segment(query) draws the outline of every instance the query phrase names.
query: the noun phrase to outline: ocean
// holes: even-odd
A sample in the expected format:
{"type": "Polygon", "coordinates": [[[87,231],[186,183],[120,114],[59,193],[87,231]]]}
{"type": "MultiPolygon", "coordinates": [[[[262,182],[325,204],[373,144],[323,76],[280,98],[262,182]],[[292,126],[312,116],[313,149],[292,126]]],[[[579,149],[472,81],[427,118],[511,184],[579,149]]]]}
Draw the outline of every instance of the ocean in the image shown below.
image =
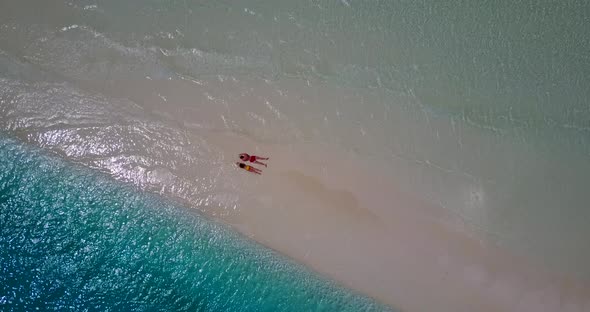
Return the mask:
{"type": "Polygon", "coordinates": [[[405,311],[590,311],[590,287],[590,211],[586,196],[590,178],[590,54],[590,5],[585,1],[525,1],[513,2],[354,0],[265,1],[7,0],[0,2],[0,131],[2,166],[0,307],[11,311],[52,310],[326,311],[399,309],[405,311]],[[271,157],[259,177],[241,171],[234,165],[240,152],[271,157]]]}

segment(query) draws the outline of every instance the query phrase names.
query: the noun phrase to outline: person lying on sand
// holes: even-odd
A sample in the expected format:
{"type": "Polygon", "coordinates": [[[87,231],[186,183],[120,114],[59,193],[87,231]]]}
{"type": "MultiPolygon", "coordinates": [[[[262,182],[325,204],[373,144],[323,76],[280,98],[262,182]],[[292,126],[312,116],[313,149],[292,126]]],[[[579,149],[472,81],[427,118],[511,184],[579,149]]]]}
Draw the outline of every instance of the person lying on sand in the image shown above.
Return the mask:
{"type": "Polygon", "coordinates": [[[239,153],[239,158],[243,161],[249,161],[253,163],[259,164],[264,166],[267,167],[267,164],[257,161],[260,160],[266,160],[270,159],[267,157],[263,157],[252,155],[250,155],[246,153],[241,153],[240,155],[239,153]]]}
{"type": "Polygon", "coordinates": [[[241,168],[247,171],[257,174],[261,175],[261,170],[258,169],[240,162],[236,162],[236,165],[241,168]]]}

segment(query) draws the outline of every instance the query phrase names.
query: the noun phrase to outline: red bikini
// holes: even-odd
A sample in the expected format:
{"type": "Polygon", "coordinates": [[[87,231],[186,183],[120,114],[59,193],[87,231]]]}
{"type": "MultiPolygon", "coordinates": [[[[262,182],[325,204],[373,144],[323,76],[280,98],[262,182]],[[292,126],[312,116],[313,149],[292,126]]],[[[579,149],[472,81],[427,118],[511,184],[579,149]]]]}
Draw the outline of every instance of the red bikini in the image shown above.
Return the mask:
{"type": "Polygon", "coordinates": [[[266,167],[267,166],[266,164],[259,161],[260,160],[266,160],[270,159],[267,157],[263,157],[252,155],[250,155],[246,153],[241,153],[240,155],[239,153],[239,158],[243,161],[247,161],[265,166],[266,167]]]}

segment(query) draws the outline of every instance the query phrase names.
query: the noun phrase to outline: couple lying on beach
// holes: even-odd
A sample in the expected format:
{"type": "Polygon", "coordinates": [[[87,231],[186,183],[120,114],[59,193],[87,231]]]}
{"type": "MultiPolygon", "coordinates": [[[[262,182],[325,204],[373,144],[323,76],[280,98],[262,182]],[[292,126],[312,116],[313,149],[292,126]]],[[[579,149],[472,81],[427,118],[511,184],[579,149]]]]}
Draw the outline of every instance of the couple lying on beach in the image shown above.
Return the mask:
{"type": "MultiPolygon", "coordinates": [[[[252,155],[250,155],[246,153],[243,153],[239,155],[239,157],[242,161],[250,161],[248,162],[259,164],[264,166],[267,167],[267,164],[263,163],[257,160],[266,160],[270,159],[267,157],[263,157],[252,155]]],[[[236,162],[236,165],[238,165],[238,167],[250,172],[257,174],[261,174],[261,170],[249,165],[247,165],[241,162],[236,162]]]]}

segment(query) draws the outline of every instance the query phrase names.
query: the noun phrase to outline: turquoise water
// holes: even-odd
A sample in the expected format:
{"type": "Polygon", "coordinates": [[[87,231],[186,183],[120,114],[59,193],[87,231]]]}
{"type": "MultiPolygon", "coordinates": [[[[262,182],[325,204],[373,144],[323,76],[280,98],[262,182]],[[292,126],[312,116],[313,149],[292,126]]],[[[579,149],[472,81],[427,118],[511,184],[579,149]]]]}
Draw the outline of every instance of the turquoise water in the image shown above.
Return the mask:
{"type": "Polygon", "coordinates": [[[194,212],[112,181],[104,175],[73,165],[9,139],[2,137],[0,141],[0,275],[0,311],[303,311],[386,311],[385,307],[319,277],[276,253],[238,235],[226,227],[208,220],[194,212]]]}
{"type": "MultiPolygon", "coordinates": [[[[17,231],[2,232],[2,239],[43,229],[46,210],[55,210],[52,206],[61,201],[43,200],[43,196],[66,196],[74,210],[84,189],[104,188],[114,193],[106,199],[91,191],[94,203],[75,209],[121,225],[101,232],[97,226],[81,222],[63,222],[60,237],[79,236],[89,242],[93,232],[112,235],[112,252],[127,255],[121,259],[93,256],[81,264],[106,271],[99,263],[103,258],[118,274],[100,273],[110,277],[125,296],[150,302],[146,285],[174,290],[167,297],[183,298],[182,293],[219,305],[221,310],[238,306],[238,301],[271,306],[282,303],[267,290],[267,298],[256,293],[272,286],[273,294],[291,293],[292,286],[300,303],[285,306],[287,310],[306,303],[316,307],[314,298],[336,298],[309,289],[307,302],[303,281],[316,280],[313,273],[295,283],[277,273],[278,278],[259,276],[260,288],[239,288],[241,273],[259,270],[224,254],[248,255],[244,259],[266,259],[267,250],[237,237],[230,231],[171,204],[130,191],[136,189],[184,203],[190,209],[254,228],[257,224],[273,224],[261,241],[300,241],[299,248],[282,246],[303,260],[307,243],[298,239],[307,233],[281,231],[304,208],[294,204],[290,213],[273,220],[265,213],[246,222],[239,216],[260,208],[278,211],[284,199],[245,190],[253,182],[229,169],[233,163],[233,143],[245,142],[260,149],[290,149],[295,159],[304,160],[302,149],[310,154],[346,156],[396,181],[395,188],[414,195],[439,210],[434,215],[451,215],[441,222],[558,274],[583,282],[590,280],[590,3],[584,0],[556,1],[405,0],[0,0],[0,135],[16,141],[3,139],[10,202],[20,199],[19,205],[3,206],[1,220],[22,216],[17,231]],[[153,266],[172,270],[131,278],[123,273],[127,260],[150,250],[133,247],[154,220],[154,246],[157,238],[163,239],[149,259],[161,259],[153,266]],[[201,226],[216,232],[213,242],[229,241],[241,243],[202,245],[192,238],[201,226]],[[205,280],[195,265],[207,263],[208,267],[229,261],[231,272],[221,274],[221,266],[205,280]],[[30,161],[60,164],[61,176],[31,165],[30,161]],[[175,267],[156,264],[173,255],[188,255],[175,267]],[[175,271],[190,267],[182,288],[162,285],[177,285],[175,271]],[[123,226],[119,214],[129,211],[129,225],[123,226]],[[89,183],[70,182],[62,177],[78,176],[89,183]],[[210,246],[210,254],[188,254],[210,246]],[[164,244],[165,237],[174,237],[179,244],[164,244]],[[120,203],[102,208],[102,199],[120,203]],[[39,203],[38,209],[26,201],[39,203]]],[[[73,289],[63,293],[61,303],[81,302],[117,297],[70,283],[62,288],[51,274],[21,275],[13,280],[30,296],[36,291],[30,282],[37,275],[40,290],[73,289]]],[[[389,277],[386,299],[403,297],[391,263],[371,267],[364,262],[338,269],[342,275],[366,272],[389,277]]],[[[85,271],[67,259],[26,257],[27,268],[53,263],[55,272],[85,271]]],[[[85,277],[96,290],[100,286],[114,292],[110,279],[85,277]]],[[[88,248],[93,253],[97,245],[62,245],[36,255],[55,254],[53,250],[88,248]]],[[[389,200],[371,207],[380,215],[395,215],[389,200]]],[[[41,246],[47,241],[33,236],[17,236],[14,240],[41,246]]],[[[331,159],[313,158],[326,172],[338,170],[331,159]]],[[[273,253],[272,267],[294,267],[273,253]]],[[[355,184],[343,189],[363,203],[355,184]]],[[[332,247],[344,241],[334,234],[332,247]]],[[[324,172],[304,172],[305,175],[321,176],[324,172]]],[[[341,186],[324,185],[328,191],[341,186]]]]}

